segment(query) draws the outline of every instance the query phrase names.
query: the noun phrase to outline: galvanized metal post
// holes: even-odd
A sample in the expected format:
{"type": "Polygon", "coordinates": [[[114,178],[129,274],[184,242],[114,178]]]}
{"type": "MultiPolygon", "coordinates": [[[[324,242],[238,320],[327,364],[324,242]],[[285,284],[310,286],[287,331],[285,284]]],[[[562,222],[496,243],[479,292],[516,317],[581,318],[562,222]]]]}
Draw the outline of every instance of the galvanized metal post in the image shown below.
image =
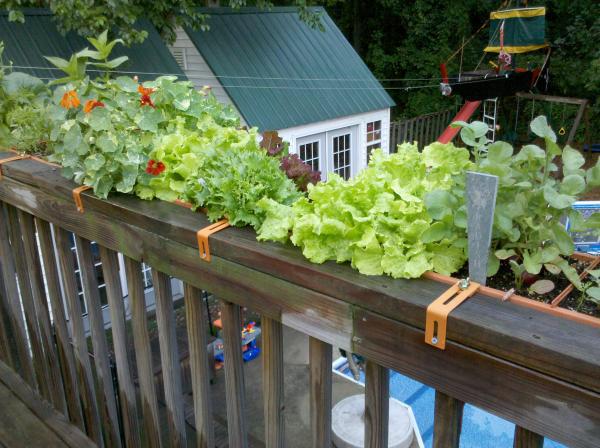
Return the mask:
{"type": "Polygon", "coordinates": [[[469,277],[482,285],[486,285],[487,266],[492,233],[493,221],[498,185],[498,176],[473,172],[467,172],[466,185],[468,249],[469,263],[469,277]]]}

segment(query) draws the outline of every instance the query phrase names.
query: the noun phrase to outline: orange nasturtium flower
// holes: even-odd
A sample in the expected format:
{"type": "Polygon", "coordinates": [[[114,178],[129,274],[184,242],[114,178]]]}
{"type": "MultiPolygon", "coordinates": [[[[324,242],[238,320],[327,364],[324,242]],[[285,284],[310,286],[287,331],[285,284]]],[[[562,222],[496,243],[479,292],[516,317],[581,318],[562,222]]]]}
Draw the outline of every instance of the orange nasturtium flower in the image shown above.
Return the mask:
{"type": "Polygon", "coordinates": [[[87,100],[84,105],[84,112],[87,113],[91,112],[95,107],[104,107],[105,105],[101,101],[97,100],[87,100]]]}
{"type": "Polygon", "coordinates": [[[141,85],[138,86],[138,92],[141,94],[140,103],[141,106],[148,105],[154,108],[155,108],[155,106],[151,98],[150,99],[150,94],[154,92],[156,90],[153,88],[148,88],[144,87],[141,85]]]}
{"type": "Polygon", "coordinates": [[[77,92],[74,90],[68,90],[63,96],[60,103],[62,107],[66,108],[64,109],[76,108],[80,106],[80,101],[78,97],[77,92]]]}

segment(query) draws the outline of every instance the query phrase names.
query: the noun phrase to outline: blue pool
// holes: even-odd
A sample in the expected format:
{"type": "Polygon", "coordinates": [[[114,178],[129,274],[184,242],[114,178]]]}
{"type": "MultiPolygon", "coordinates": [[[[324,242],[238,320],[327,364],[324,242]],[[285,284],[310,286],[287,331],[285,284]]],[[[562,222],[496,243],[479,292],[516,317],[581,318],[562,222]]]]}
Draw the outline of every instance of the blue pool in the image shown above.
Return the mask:
{"type": "MultiPolygon", "coordinates": [[[[467,404],[464,409],[460,448],[513,448],[514,424],[475,407],[467,404]]],[[[424,443],[426,448],[431,448],[433,440],[434,402],[435,391],[431,388],[396,372],[391,371],[390,376],[390,396],[411,406],[424,443]]],[[[546,438],[543,448],[566,448],[565,446],[546,438]]],[[[347,376],[352,377],[345,363],[339,371],[347,376]]],[[[361,372],[360,382],[364,384],[364,373],[361,372]]]]}

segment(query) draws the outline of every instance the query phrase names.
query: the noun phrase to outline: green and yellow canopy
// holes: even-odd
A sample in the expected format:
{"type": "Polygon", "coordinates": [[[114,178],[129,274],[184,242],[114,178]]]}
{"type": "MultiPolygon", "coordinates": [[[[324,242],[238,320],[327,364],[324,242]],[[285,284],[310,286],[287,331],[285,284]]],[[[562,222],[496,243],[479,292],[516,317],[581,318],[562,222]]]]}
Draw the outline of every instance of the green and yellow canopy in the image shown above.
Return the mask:
{"type": "Polygon", "coordinates": [[[490,37],[488,45],[484,50],[486,52],[494,52],[499,53],[502,49],[507,53],[516,54],[529,52],[548,47],[548,45],[545,40],[545,15],[546,9],[543,7],[534,7],[530,8],[521,8],[491,12],[490,17],[490,37]]]}

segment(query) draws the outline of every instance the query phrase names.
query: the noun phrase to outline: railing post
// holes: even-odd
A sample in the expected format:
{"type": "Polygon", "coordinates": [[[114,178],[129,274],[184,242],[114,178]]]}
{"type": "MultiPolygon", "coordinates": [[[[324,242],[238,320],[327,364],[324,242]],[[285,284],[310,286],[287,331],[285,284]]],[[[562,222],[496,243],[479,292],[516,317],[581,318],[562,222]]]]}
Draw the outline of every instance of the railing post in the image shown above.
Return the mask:
{"type": "Polygon", "coordinates": [[[82,313],[74,269],[75,261],[72,251],[69,232],[61,228],[56,227],[56,242],[63,288],[67,301],[68,314],[72,330],[72,337],[75,359],[75,366],[79,384],[86,429],[90,437],[100,446],[104,446],[99,413],[94,387],[94,383],[82,318],[82,313]]]}
{"type": "Polygon", "coordinates": [[[153,268],[152,273],[156,305],[156,317],[158,328],[163,380],[165,401],[167,409],[167,417],[170,434],[171,443],[173,447],[186,446],[185,420],[183,406],[183,397],[181,379],[181,370],[176,337],[175,321],[173,310],[173,296],[169,276],[153,268]]]}
{"type": "Polygon", "coordinates": [[[542,448],[544,444],[544,437],[538,434],[526,429],[519,426],[515,427],[514,441],[513,448],[542,448]]]}
{"type": "Polygon", "coordinates": [[[459,448],[464,403],[445,394],[436,390],[435,397],[434,439],[433,444],[433,448],[459,448]]]}
{"type": "Polygon", "coordinates": [[[284,424],[284,388],[283,365],[283,328],[281,323],[265,316],[261,318],[262,331],[263,385],[265,432],[265,444],[266,448],[283,448],[285,439],[284,424]]]}
{"type": "Polygon", "coordinates": [[[223,330],[224,356],[226,389],[227,419],[228,426],[229,446],[233,448],[247,448],[248,444],[245,416],[245,394],[241,338],[241,331],[242,323],[240,306],[226,301],[221,301],[221,311],[223,330]]]}
{"type": "Polygon", "coordinates": [[[184,282],[184,295],[186,314],[186,320],[190,358],[190,369],[192,380],[192,385],[197,443],[197,448],[211,448],[215,447],[215,441],[212,412],[212,405],[210,393],[210,376],[207,345],[207,327],[203,307],[202,291],[184,282]]]}
{"type": "Polygon", "coordinates": [[[128,448],[141,446],[136,403],[135,387],[131,375],[131,366],[128,354],[126,329],[125,324],[125,313],[123,301],[123,293],[118,268],[118,257],[117,253],[100,245],[100,252],[108,302],[110,310],[113,344],[115,353],[119,392],[125,440],[125,444],[128,448]]]}
{"type": "Polygon", "coordinates": [[[310,392],[310,414],[312,441],[311,447],[316,448],[331,447],[331,429],[332,419],[331,415],[332,407],[332,349],[331,345],[310,336],[309,341],[310,392]]]}
{"type": "Polygon", "coordinates": [[[76,425],[83,431],[86,431],[79,397],[79,389],[77,381],[77,376],[67,323],[61,290],[59,276],[50,224],[42,219],[35,218],[45,275],[46,285],[51,306],[58,354],[61,369],[67,407],[70,421],[76,425]]]}
{"type": "Polygon", "coordinates": [[[160,431],[157,397],[154,383],[152,359],[150,344],[150,339],[147,326],[145,296],[140,263],[126,256],[124,258],[128,289],[129,304],[131,309],[133,334],[136,362],[140,392],[143,421],[143,434],[145,438],[145,446],[153,448],[160,448],[162,445],[160,431]]]}
{"type": "Polygon", "coordinates": [[[365,398],[365,447],[372,448],[388,448],[389,403],[389,370],[371,361],[367,361],[366,365],[365,398]]]}

